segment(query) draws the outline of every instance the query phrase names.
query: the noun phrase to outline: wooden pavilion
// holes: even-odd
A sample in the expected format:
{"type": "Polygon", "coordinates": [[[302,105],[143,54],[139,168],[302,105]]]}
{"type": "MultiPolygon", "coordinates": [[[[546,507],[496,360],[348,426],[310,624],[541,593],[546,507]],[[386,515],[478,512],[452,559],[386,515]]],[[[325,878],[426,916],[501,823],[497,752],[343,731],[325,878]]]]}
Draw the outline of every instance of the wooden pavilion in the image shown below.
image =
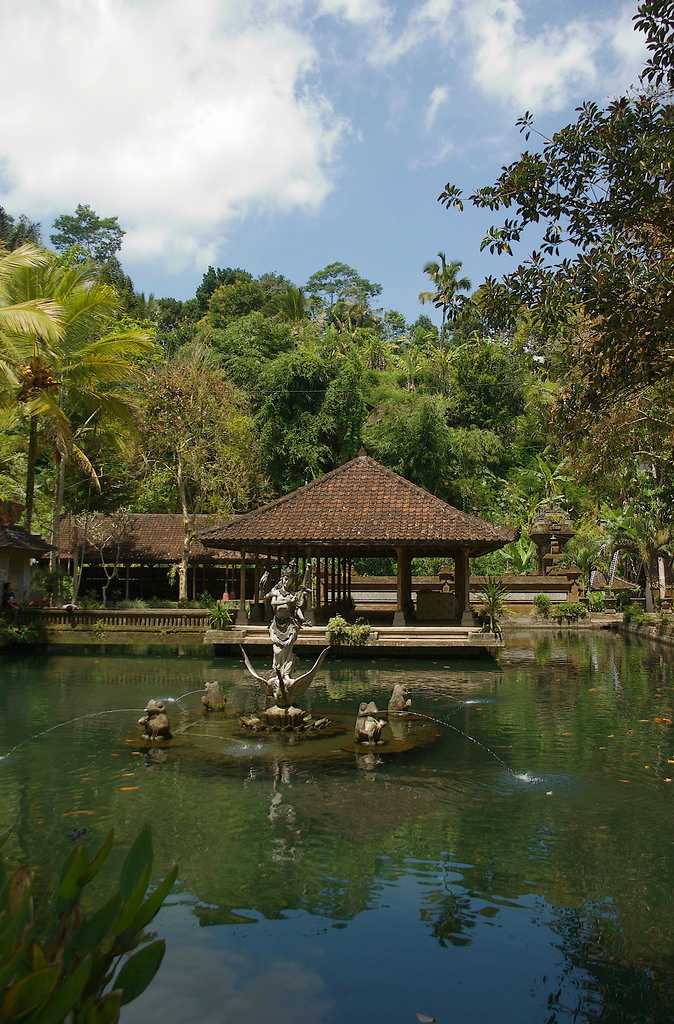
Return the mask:
{"type": "MultiPolygon", "coordinates": [[[[354,557],[395,557],[397,564],[397,596],[393,625],[399,626],[416,621],[412,595],[411,558],[425,556],[449,558],[454,562],[454,595],[452,623],[464,626],[474,624],[469,601],[470,557],[498,549],[515,538],[515,532],[461,511],[390,470],[362,452],[358,456],[320,478],[256,510],[199,533],[204,547],[240,551],[242,567],[252,559],[255,565],[253,593],[247,593],[243,568],[240,592],[253,608],[252,621],[260,621],[259,577],[266,568],[277,569],[287,559],[296,558],[300,566],[313,559],[315,569],[312,599],[315,622],[324,622],[331,613],[351,606],[352,561],[354,557]]],[[[237,624],[244,625],[248,620],[241,600],[237,624]]]]}

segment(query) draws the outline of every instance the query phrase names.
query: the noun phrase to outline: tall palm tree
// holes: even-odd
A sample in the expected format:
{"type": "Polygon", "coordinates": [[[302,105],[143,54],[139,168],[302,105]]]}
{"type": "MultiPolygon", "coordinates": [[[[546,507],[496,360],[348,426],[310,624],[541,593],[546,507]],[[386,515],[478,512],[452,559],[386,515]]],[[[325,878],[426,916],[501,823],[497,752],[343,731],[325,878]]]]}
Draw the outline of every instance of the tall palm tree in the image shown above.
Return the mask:
{"type": "Polygon", "coordinates": [[[469,278],[459,276],[462,266],[461,261],[450,261],[448,264],[445,252],[439,251],[437,261],[429,261],[423,266],[423,271],[430,279],[434,287],[432,291],[423,291],[419,293],[419,301],[423,304],[431,301],[435,307],[440,309],[442,314],[441,341],[445,341],[447,314],[449,309],[459,294],[472,288],[469,278]]]}
{"type": "MultiPolygon", "coordinates": [[[[49,254],[28,242],[10,251],[0,244],[0,407],[6,410],[15,404],[17,390],[22,384],[22,369],[25,364],[25,352],[30,348],[35,356],[39,347],[59,344],[63,333],[62,308],[50,295],[22,295],[21,282],[26,274],[46,267],[50,259],[49,254]]],[[[30,532],[32,521],[34,482],[34,469],[37,450],[37,420],[30,418],[28,461],[30,480],[26,489],[25,526],[30,532]]]]}
{"type": "Polygon", "coordinates": [[[60,306],[50,297],[27,298],[17,300],[14,295],[18,278],[26,269],[46,266],[49,258],[47,253],[28,243],[11,250],[7,249],[0,242],[0,401],[7,398],[7,393],[19,382],[14,369],[17,363],[17,343],[42,341],[47,344],[56,342],[62,337],[62,320],[60,306]]]}
{"type": "MultiPolygon", "coordinates": [[[[48,263],[24,267],[13,275],[8,293],[13,300],[24,304],[43,302],[48,295],[61,309],[61,335],[48,343],[22,336],[15,338],[13,356],[19,385],[14,397],[31,423],[26,479],[26,509],[29,514],[33,505],[38,426],[51,446],[58,466],[53,508],[52,542],[57,547],[67,464],[74,458],[95,481],[96,474],[80,442],[94,424],[101,425],[110,420],[127,423],[132,420],[136,404],[133,388],[142,375],[138,358],[153,351],[154,343],[145,331],[120,324],[118,297],[113,288],[99,281],[96,269],[85,265],[69,267],[52,258],[48,263]]],[[[59,557],[53,552],[53,562],[59,557]]]]}
{"type": "Polygon", "coordinates": [[[628,507],[617,512],[611,511],[604,514],[604,524],[609,535],[612,553],[619,551],[635,555],[644,575],[646,612],[654,611],[653,589],[655,585],[657,560],[661,557],[671,557],[674,549],[674,525],[671,521],[666,521],[655,511],[648,512],[643,509],[635,509],[628,507]]]}

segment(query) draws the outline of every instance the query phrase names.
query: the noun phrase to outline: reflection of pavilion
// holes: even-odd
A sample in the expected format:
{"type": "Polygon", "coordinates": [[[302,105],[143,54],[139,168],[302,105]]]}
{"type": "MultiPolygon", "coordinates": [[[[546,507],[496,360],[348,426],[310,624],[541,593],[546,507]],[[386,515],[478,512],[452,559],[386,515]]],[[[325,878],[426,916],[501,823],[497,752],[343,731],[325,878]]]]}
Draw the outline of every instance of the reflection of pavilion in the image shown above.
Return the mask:
{"type": "MultiPolygon", "coordinates": [[[[498,549],[513,539],[514,533],[461,511],[391,471],[363,453],[323,477],[259,509],[203,532],[201,538],[206,547],[240,550],[243,564],[253,556],[256,565],[254,593],[245,593],[245,577],[242,571],[241,590],[251,601],[252,619],[260,622],[259,578],[263,568],[275,569],[288,558],[314,562],[313,611],[315,622],[325,622],[335,611],[350,612],[354,607],[352,588],[352,562],[355,557],[393,557],[397,563],[396,602],[393,627],[420,626],[426,621],[471,628],[474,624],[469,602],[470,557],[498,549]],[[418,555],[453,559],[455,570],[454,593],[434,592],[434,607],[415,606],[412,594],[411,560],[418,555]]],[[[248,620],[241,606],[237,625],[246,625],[248,620]]]]}

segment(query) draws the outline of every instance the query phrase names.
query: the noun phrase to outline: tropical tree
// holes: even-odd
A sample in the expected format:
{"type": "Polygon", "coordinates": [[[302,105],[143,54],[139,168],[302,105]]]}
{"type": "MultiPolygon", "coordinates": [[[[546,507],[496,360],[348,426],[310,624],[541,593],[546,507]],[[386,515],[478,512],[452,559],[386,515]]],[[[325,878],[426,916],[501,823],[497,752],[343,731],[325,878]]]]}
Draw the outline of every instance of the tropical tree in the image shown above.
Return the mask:
{"type": "Polygon", "coordinates": [[[515,575],[521,575],[530,572],[535,564],[536,558],[536,548],[530,538],[523,533],[519,538],[504,549],[503,553],[509,572],[515,575]]]}
{"type": "Polygon", "coordinates": [[[651,613],[654,609],[653,590],[656,585],[657,561],[661,557],[671,558],[674,548],[674,524],[671,518],[671,512],[653,503],[650,508],[641,503],[628,505],[620,511],[605,511],[603,518],[604,527],[607,531],[612,552],[618,551],[631,554],[635,557],[644,578],[646,611],[651,613]]]}
{"type": "Polygon", "coordinates": [[[329,264],[309,277],[304,290],[307,296],[320,306],[331,309],[336,303],[341,302],[367,307],[371,298],[380,294],[383,286],[363,278],[355,269],[344,263],[338,261],[329,264]]]}
{"type": "MultiPolygon", "coordinates": [[[[180,510],[183,526],[183,542],[178,575],[180,599],[187,599],[187,576],[190,554],[195,536],[194,513],[228,514],[246,509],[264,490],[257,440],[246,397],[223,374],[212,355],[203,345],[195,344],[183,348],[155,371],[147,384],[142,419],[144,458],[150,470],[145,488],[151,490],[158,481],[163,503],[168,495],[172,510],[180,510]]],[[[145,511],[160,511],[144,500],[145,511]]]]}
{"type": "Polygon", "coordinates": [[[52,301],[61,311],[60,336],[46,342],[26,334],[13,339],[13,357],[19,384],[12,397],[30,423],[26,476],[26,522],[30,523],[33,505],[39,429],[57,463],[52,522],[52,543],[58,548],[60,518],[63,505],[66,470],[73,457],[92,479],[96,480],[96,474],[81,442],[88,432],[109,422],[132,424],[137,402],[133,388],[142,378],[141,357],[147,357],[154,350],[154,341],[147,332],[118,319],[119,303],[115,290],[99,281],[95,268],[85,264],[70,266],[53,257],[36,265],[24,266],[12,276],[8,293],[14,301],[25,305],[52,301]]]}
{"type": "MultiPolygon", "coordinates": [[[[644,34],[649,56],[642,75],[642,88],[619,96],[603,108],[590,100],[578,107],[576,118],[549,136],[538,131],[528,111],[516,122],[527,140],[538,135],[541,148],[526,151],[503,169],[496,181],[474,190],[467,200],[480,210],[504,211],[504,219],[487,230],[480,248],[509,255],[533,227],[534,246],[516,268],[498,280],[489,277],[481,289],[485,317],[495,329],[511,328],[525,307],[530,311],[540,329],[554,337],[565,331],[570,378],[563,405],[571,423],[589,409],[595,411],[638,386],[674,377],[674,345],[671,338],[674,315],[674,250],[671,243],[674,220],[674,146],[671,126],[674,79],[674,18],[671,0],[640,0],[634,17],[635,29],[644,34]]],[[[438,198],[445,207],[463,210],[463,192],[456,184],[448,183],[438,198]]]]}
{"type": "Polygon", "coordinates": [[[435,307],[441,310],[442,320],[440,338],[441,342],[445,341],[448,310],[462,297],[460,293],[470,291],[471,283],[468,278],[459,276],[462,266],[461,261],[452,261],[448,263],[444,252],[439,251],[437,261],[428,261],[423,268],[423,272],[431,279],[433,290],[419,292],[419,302],[424,303],[432,302],[435,307]]]}
{"type": "MultiPolygon", "coordinates": [[[[16,404],[17,394],[23,390],[28,369],[29,352],[34,358],[39,348],[54,346],[60,342],[63,332],[62,307],[49,295],[29,296],[22,294],[22,281],[27,273],[36,273],[48,264],[48,254],[28,242],[11,251],[0,246],[0,405],[6,413],[16,404]]],[[[31,418],[24,524],[27,530],[31,530],[34,486],[34,467],[37,448],[37,425],[31,418]]],[[[41,378],[43,386],[52,386],[49,376],[41,378]]]]}
{"type": "Polygon", "coordinates": [[[54,230],[50,236],[53,245],[60,252],[76,247],[87,257],[99,263],[104,263],[115,257],[121,246],[125,232],[119,224],[118,217],[114,216],[102,218],[88,204],[78,204],[74,214],[62,214],[53,221],[54,230]]]}
{"type": "Polygon", "coordinates": [[[16,217],[10,214],[0,204],[0,243],[11,251],[26,243],[32,243],[39,246],[41,238],[40,223],[31,221],[24,213],[16,217]]]}

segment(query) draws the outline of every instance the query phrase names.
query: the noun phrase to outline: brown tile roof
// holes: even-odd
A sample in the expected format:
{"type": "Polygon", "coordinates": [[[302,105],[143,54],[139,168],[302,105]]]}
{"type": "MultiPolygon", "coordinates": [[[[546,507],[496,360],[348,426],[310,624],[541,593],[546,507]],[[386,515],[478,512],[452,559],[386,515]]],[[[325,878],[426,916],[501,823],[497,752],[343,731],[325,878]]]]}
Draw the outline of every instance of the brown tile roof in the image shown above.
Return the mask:
{"type": "Polygon", "coordinates": [[[21,527],[13,525],[0,525],[0,548],[9,548],[26,550],[30,552],[34,555],[38,555],[46,552],[52,550],[50,545],[41,537],[35,534],[30,533],[21,527]]]}
{"type": "Polygon", "coordinates": [[[376,550],[406,546],[419,550],[442,553],[462,546],[477,552],[495,550],[514,539],[515,531],[497,527],[478,517],[461,511],[393,472],[366,455],[362,454],[320,478],[256,510],[201,532],[201,539],[209,547],[227,546],[246,550],[289,549],[300,547],[376,550]]]}
{"type": "MultiPolygon", "coordinates": [[[[181,558],[183,530],[181,514],[154,513],[127,515],[128,529],[120,553],[122,562],[150,564],[160,562],[177,562],[181,558]]],[[[217,551],[206,549],[197,537],[192,543],[190,563],[235,560],[239,559],[238,552],[223,550],[217,551]]],[[[78,541],[78,526],[70,517],[62,519],[59,552],[61,558],[70,558],[78,541]]],[[[197,533],[217,521],[217,517],[198,513],[194,518],[197,533]]],[[[95,520],[99,531],[109,521],[109,517],[102,515],[90,515],[90,521],[95,520]]],[[[96,548],[89,546],[88,553],[98,559],[96,548]]],[[[79,529],[84,530],[84,516],[80,516],[79,529]]],[[[111,550],[106,552],[106,557],[114,556],[111,550]]]]}

